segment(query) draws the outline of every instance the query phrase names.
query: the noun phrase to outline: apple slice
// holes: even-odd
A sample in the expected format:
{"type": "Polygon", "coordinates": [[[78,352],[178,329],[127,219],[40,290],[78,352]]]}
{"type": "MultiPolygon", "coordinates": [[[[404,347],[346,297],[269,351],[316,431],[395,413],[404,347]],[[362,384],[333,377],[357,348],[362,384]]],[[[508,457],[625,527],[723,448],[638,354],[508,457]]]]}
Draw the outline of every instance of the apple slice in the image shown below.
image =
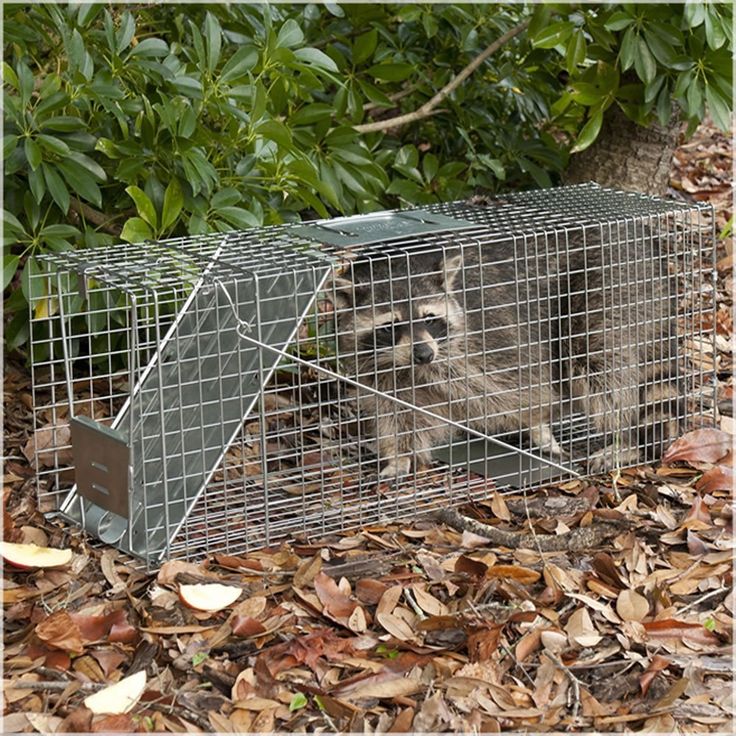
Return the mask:
{"type": "Polygon", "coordinates": [[[200,611],[215,612],[222,610],[232,605],[240,596],[242,592],[242,588],[216,583],[204,584],[181,585],[179,589],[179,595],[182,601],[189,607],[200,611]]]}
{"type": "Polygon", "coordinates": [[[137,704],[145,690],[147,677],[144,669],[132,675],[124,678],[118,682],[91,695],[84,699],[84,705],[95,714],[104,714],[113,715],[127,713],[137,704]]]}
{"type": "Polygon", "coordinates": [[[72,558],[72,549],[63,549],[43,547],[32,544],[23,544],[0,541],[0,554],[7,563],[19,569],[50,568],[68,564],[72,558]]]}

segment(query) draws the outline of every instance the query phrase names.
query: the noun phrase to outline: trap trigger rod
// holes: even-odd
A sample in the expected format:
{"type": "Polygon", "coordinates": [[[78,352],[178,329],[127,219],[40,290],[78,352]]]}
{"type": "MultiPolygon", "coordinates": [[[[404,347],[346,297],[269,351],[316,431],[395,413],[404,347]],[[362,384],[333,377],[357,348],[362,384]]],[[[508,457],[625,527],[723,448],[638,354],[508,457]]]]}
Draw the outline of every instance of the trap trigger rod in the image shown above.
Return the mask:
{"type": "MultiPolygon", "coordinates": [[[[251,324],[241,319],[233,308],[233,313],[238,323],[238,334],[240,338],[258,347],[269,351],[305,367],[313,369],[332,378],[389,400],[401,406],[454,427],[479,439],[489,441],[498,446],[516,453],[544,463],[574,477],[580,477],[581,474],[567,467],[523,449],[514,446],[466,426],[462,424],[415,405],[349,378],[341,375],[330,369],[286,352],[286,351],[263,342],[247,334],[252,328],[251,324]]],[[[224,289],[220,281],[220,286],[224,289]]]]}

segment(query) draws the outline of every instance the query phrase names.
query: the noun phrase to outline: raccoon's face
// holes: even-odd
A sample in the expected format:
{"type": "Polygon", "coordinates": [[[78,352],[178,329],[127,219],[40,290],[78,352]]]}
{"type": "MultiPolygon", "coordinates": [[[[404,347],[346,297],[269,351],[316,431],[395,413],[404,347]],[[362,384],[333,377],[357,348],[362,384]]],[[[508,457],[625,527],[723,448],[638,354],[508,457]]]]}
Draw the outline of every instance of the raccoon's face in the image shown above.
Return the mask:
{"type": "Polygon", "coordinates": [[[411,260],[372,259],[353,263],[348,275],[352,278],[340,280],[337,315],[339,357],[346,361],[358,375],[378,374],[412,366],[414,370],[426,370],[459,353],[454,344],[463,339],[466,330],[464,310],[452,292],[453,281],[461,265],[459,257],[439,259],[435,257],[415,257],[411,260]]]}

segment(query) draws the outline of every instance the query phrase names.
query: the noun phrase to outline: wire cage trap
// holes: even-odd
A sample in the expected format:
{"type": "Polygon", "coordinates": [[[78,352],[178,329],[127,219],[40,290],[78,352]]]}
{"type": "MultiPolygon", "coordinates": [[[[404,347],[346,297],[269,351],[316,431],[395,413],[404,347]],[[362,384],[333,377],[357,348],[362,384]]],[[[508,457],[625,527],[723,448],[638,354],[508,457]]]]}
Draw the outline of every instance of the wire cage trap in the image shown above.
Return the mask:
{"type": "Polygon", "coordinates": [[[30,290],[38,494],[43,510],[56,510],[99,539],[156,565],[166,558],[240,553],[290,537],[312,538],[486,497],[491,489],[518,488],[657,459],[666,441],[689,428],[713,421],[713,312],[714,235],[711,208],[600,188],[591,184],[514,194],[498,198],[140,244],[67,252],[47,257],[30,290]]]}

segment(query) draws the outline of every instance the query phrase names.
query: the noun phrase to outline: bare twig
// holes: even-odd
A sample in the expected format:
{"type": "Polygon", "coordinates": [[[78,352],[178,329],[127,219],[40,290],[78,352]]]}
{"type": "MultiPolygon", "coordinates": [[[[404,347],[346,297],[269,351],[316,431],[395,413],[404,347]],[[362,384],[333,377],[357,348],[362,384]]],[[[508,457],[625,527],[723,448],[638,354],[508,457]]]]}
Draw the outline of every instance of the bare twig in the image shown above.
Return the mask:
{"type": "Polygon", "coordinates": [[[580,703],[580,682],[578,679],[564,663],[549,651],[545,651],[544,656],[548,657],[553,664],[563,671],[571,683],[573,690],[573,705],[572,716],[573,722],[576,721],[579,713],[580,703]]]}
{"type": "Polygon", "coordinates": [[[206,718],[183,706],[176,699],[169,705],[152,701],[144,703],[145,708],[157,711],[169,717],[179,717],[197,726],[205,733],[211,732],[212,725],[206,718]]]}
{"type": "Polygon", "coordinates": [[[374,132],[396,127],[422,119],[430,116],[435,108],[458,87],[493,54],[513,38],[522,32],[528,27],[530,19],[525,19],[498,38],[476,57],[464,68],[446,85],[429,100],[413,112],[383,120],[354,126],[355,131],[362,133],[374,132]]]}
{"type": "Polygon", "coordinates": [[[720,594],[729,592],[729,587],[722,587],[715,590],[709,592],[693,601],[684,607],[678,610],[677,613],[679,615],[688,610],[710,598],[720,594]]]}
{"type": "Polygon", "coordinates": [[[581,550],[593,548],[599,544],[607,537],[619,531],[616,526],[608,523],[602,523],[583,528],[577,528],[564,535],[540,535],[506,531],[487,525],[461,515],[450,509],[442,509],[434,513],[436,519],[459,531],[468,531],[488,539],[492,544],[513,549],[522,548],[537,549],[541,552],[581,550]]]}
{"type": "Polygon", "coordinates": [[[97,691],[102,689],[107,686],[105,684],[88,682],[84,683],[70,680],[42,681],[32,681],[20,680],[15,682],[11,681],[6,681],[6,687],[9,689],[20,689],[36,691],[55,690],[63,691],[72,684],[78,684],[80,690],[91,691],[97,691]]]}

